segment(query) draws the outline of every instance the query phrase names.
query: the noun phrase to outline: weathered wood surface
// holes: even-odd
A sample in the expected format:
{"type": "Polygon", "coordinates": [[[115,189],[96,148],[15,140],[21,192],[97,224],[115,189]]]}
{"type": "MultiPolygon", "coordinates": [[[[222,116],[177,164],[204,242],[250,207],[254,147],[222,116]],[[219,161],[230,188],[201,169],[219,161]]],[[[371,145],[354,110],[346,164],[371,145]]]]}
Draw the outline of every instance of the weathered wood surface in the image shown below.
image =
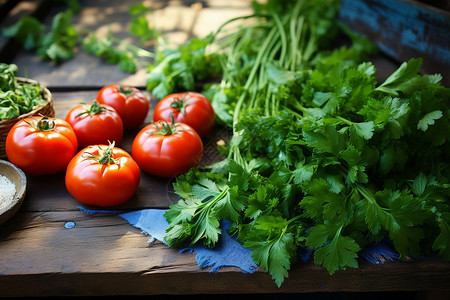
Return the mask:
{"type": "Polygon", "coordinates": [[[450,11],[432,5],[434,1],[430,1],[426,4],[411,0],[342,0],[340,16],[344,23],[357,32],[370,38],[380,49],[385,54],[397,61],[406,61],[412,58],[420,57],[424,59],[422,69],[424,73],[440,73],[443,77],[442,83],[446,86],[450,86],[450,11]]]}
{"type": "MultiPolygon", "coordinates": [[[[64,184],[64,173],[54,175],[29,178],[28,191],[24,204],[19,212],[0,228],[0,296],[48,296],[139,295],[242,294],[345,292],[440,291],[449,294],[450,264],[436,257],[428,257],[412,262],[395,262],[376,266],[362,260],[359,268],[340,271],[331,276],[325,270],[311,262],[297,264],[282,287],[278,288],[267,273],[259,269],[253,274],[244,274],[237,268],[225,267],[214,274],[209,273],[209,269],[199,269],[194,254],[169,248],[160,242],[148,243],[149,238],[118,215],[87,215],[76,208],[81,205],[67,191],[64,184]],[[74,222],[76,227],[69,229],[65,228],[66,222],[74,222]]],[[[42,81],[53,93],[56,117],[64,118],[71,107],[79,103],[92,101],[100,87],[115,82],[137,86],[145,86],[145,72],[141,70],[134,74],[121,73],[117,66],[107,64],[79,50],[75,58],[59,66],[40,61],[32,52],[20,51],[12,60],[28,77],[42,81]]],[[[175,2],[167,1],[151,1],[155,9],[155,14],[167,33],[180,42],[193,35],[202,36],[232,16],[248,14],[250,1],[238,0],[224,2],[218,1],[203,1],[203,7],[194,1],[175,2]]],[[[123,1],[114,0],[100,1],[81,1],[83,9],[76,22],[99,32],[114,28],[116,34],[125,36],[126,28],[124,24],[127,14],[123,1]],[[99,17],[103,13],[109,17],[99,17]]],[[[123,205],[114,209],[124,211],[152,208],[165,209],[177,200],[172,190],[171,179],[163,179],[142,173],[140,185],[135,196],[123,205]]],[[[204,140],[206,150],[203,164],[218,159],[214,143],[228,134],[223,128],[216,127],[210,137],[204,140]]],[[[395,70],[396,64],[381,56],[374,59],[381,79],[395,70]]],[[[131,151],[131,143],[137,131],[131,131],[126,134],[120,148],[131,151]]],[[[146,123],[150,122],[156,102],[153,98],[146,123]]],[[[44,20],[47,24],[58,8],[52,8],[44,20]]],[[[125,3],[138,2],[134,0],[125,3]]]]}
{"type": "Polygon", "coordinates": [[[121,218],[116,216],[89,216],[77,211],[49,211],[47,212],[22,212],[1,231],[0,258],[1,271],[0,278],[0,295],[5,296],[22,296],[89,295],[113,295],[178,294],[264,293],[351,292],[441,290],[446,288],[450,274],[448,264],[442,264],[440,259],[433,257],[414,262],[392,263],[385,265],[373,265],[362,261],[360,268],[341,271],[331,276],[324,270],[312,263],[300,264],[293,269],[289,279],[278,289],[268,275],[260,270],[253,274],[244,274],[234,268],[227,267],[212,275],[206,270],[199,270],[193,254],[181,253],[158,242],[148,245],[148,238],[121,218]],[[73,229],[65,229],[64,225],[69,221],[77,223],[73,229]]]}

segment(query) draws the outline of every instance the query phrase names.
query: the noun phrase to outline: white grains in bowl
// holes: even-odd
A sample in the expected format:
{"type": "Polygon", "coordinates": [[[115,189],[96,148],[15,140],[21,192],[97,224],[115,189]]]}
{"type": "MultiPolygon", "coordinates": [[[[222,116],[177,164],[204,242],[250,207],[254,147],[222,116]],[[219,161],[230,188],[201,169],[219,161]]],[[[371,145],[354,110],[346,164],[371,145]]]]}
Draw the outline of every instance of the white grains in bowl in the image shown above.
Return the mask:
{"type": "Polygon", "coordinates": [[[0,175],[0,210],[12,203],[14,201],[14,197],[16,193],[16,188],[14,184],[6,177],[2,175],[0,175]]]}

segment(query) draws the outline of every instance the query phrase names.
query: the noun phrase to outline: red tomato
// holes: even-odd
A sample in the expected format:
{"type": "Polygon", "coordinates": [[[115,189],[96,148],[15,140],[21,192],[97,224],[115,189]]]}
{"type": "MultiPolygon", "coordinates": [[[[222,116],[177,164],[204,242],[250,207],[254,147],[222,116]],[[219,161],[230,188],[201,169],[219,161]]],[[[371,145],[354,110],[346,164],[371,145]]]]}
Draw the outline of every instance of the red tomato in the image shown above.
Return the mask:
{"type": "Polygon", "coordinates": [[[114,147],[114,143],[108,145],[92,145],[85,148],[75,155],[67,167],[65,181],[67,190],[76,199],[84,204],[105,207],[117,206],[126,202],[133,196],[140,182],[140,170],[138,165],[128,153],[120,148],[114,147]]]}
{"type": "Polygon", "coordinates": [[[123,136],[123,123],[118,113],[110,105],[99,105],[95,99],[92,104],[80,104],[72,108],[68,113],[65,120],[71,125],[74,130],[78,140],[79,150],[90,145],[103,144],[107,144],[114,141],[117,146],[121,143],[123,136]]]}
{"type": "Polygon", "coordinates": [[[132,144],[132,155],[142,170],[150,174],[162,177],[173,177],[186,172],[191,168],[197,166],[201,160],[203,155],[203,144],[201,139],[194,129],[187,125],[182,123],[168,123],[164,121],[160,121],[146,126],[137,134],[132,144]]]}
{"type": "Polygon", "coordinates": [[[5,149],[9,161],[16,165],[27,174],[32,176],[54,174],[64,170],[72,158],[77,153],[78,144],[76,135],[69,123],[64,120],[57,118],[51,118],[39,116],[35,116],[18,121],[10,130],[7,136],[5,149]]]}
{"type": "Polygon", "coordinates": [[[112,106],[122,118],[124,129],[136,129],[144,122],[149,110],[149,101],[147,97],[137,89],[133,87],[122,86],[118,84],[112,84],[102,88],[97,95],[96,101],[97,100],[99,104],[106,104],[112,106]]]}
{"type": "Polygon", "coordinates": [[[153,119],[155,122],[162,120],[169,122],[171,121],[171,113],[176,121],[174,122],[184,123],[194,128],[201,137],[207,136],[213,127],[215,119],[215,114],[212,106],[210,102],[206,97],[199,93],[193,92],[188,92],[184,93],[177,93],[169,95],[161,100],[156,106],[154,112],[153,119]]]}

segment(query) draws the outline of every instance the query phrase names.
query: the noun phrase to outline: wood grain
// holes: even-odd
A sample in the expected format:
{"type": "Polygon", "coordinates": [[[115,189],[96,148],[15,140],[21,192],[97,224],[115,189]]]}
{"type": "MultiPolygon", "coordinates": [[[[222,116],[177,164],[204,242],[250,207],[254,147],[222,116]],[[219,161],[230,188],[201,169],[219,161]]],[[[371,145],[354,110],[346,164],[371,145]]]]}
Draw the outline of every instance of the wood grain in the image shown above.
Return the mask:
{"type": "Polygon", "coordinates": [[[446,10],[437,8],[417,1],[405,0],[342,0],[341,4],[340,19],[354,31],[366,36],[374,42],[384,54],[399,62],[407,61],[412,58],[423,57],[423,62],[422,72],[431,74],[438,73],[443,76],[442,83],[446,86],[450,86],[450,12],[446,10]]]}
{"type": "Polygon", "coordinates": [[[0,296],[24,296],[39,295],[43,296],[64,295],[105,295],[194,294],[199,292],[215,294],[226,293],[230,294],[263,293],[348,292],[389,291],[445,290],[450,274],[449,263],[443,263],[435,256],[413,262],[400,262],[383,265],[373,265],[362,261],[359,269],[349,269],[330,275],[324,270],[311,262],[297,264],[281,288],[276,287],[268,274],[259,269],[253,274],[245,274],[234,268],[226,267],[211,275],[207,269],[201,270],[196,264],[195,255],[188,252],[179,253],[177,249],[168,248],[159,242],[148,245],[148,236],[143,235],[121,218],[117,216],[86,215],[81,212],[51,212],[24,213],[2,230],[0,248],[0,296]],[[63,227],[68,222],[75,222],[76,226],[70,230],[63,227]]]}

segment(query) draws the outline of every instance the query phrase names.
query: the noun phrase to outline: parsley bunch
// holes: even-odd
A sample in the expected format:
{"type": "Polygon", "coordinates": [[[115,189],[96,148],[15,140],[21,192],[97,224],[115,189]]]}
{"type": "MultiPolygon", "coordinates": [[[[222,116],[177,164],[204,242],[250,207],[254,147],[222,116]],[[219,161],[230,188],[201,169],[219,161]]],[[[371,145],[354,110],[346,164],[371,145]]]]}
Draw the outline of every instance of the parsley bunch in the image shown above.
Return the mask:
{"type": "MultiPolygon", "coordinates": [[[[4,35],[15,39],[23,46],[25,50],[35,50],[42,60],[49,60],[56,64],[59,64],[74,57],[75,53],[80,45],[85,51],[102,59],[109,64],[118,64],[121,71],[131,73],[136,72],[141,58],[144,58],[144,63],[147,64],[147,59],[152,59],[154,55],[151,52],[120,39],[116,38],[111,34],[106,37],[99,38],[92,32],[85,28],[77,29],[73,22],[73,14],[80,11],[81,7],[77,0],[62,0],[56,2],[62,2],[68,5],[68,9],[57,14],[52,19],[51,29],[46,32],[46,28],[39,20],[34,17],[28,16],[23,17],[15,24],[1,30],[4,35]]],[[[152,11],[142,3],[130,5],[129,12],[131,17],[129,30],[132,35],[140,38],[141,43],[153,42],[161,33],[150,25],[145,15],[152,11]]]]}
{"type": "Polygon", "coordinates": [[[172,246],[200,243],[213,248],[221,234],[220,221],[225,219],[231,222],[228,232],[242,244],[252,250],[251,256],[258,265],[269,272],[277,285],[281,285],[296,260],[299,247],[314,250],[314,261],[328,270],[330,274],[350,267],[357,268],[359,252],[371,243],[387,239],[402,258],[417,257],[436,250],[444,259],[450,259],[449,158],[450,119],[448,102],[450,90],[440,85],[441,75],[418,75],[423,61],[419,57],[404,63],[383,82],[377,82],[376,69],[367,59],[376,49],[369,41],[350,32],[337,21],[337,1],[322,0],[314,3],[305,1],[284,2],[282,7],[269,0],[278,9],[266,10],[259,5],[259,14],[247,18],[255,21],[255,25],[235,29],[223,40],[215,38],[215,43],[222,41],[227,45],[218,57],[222,70],[220,83],[207,85],[204,92],[210,96],[219,120],[234,132],[226,148],[220,148],[226,158],[203,169],[193,169],[176,179],[174,189],[181,199],[165,213],[169,226],[165,240],[172,246]],[[337,38],[335,28],[343,29],[350,41],[350,45],[331,49],[331,43],[337,38]]]}
{"type": "Polygon", "coordinates": [[[205,81],[215,77],[219,75],[221,70],[218,59],[218,53],[207,51],[214,40],[214,35],[209,35],[204,38],[193,38],[189,40],[175,49],[172,48],[161,40],[159,44],[155,47],[155,55],[154,62],[148,66],[146,83],[146,87],[156,98],[161,99],[175,91],[184,90],[196,90],[196,82],[205,81]]]}
{"type": "Polygon", "coordinates": [[[129,9],[129,13],[132,17],[130,21],[130,26],[129,30],[132,35],[140,38],[140,43],[143,44],[156,40],[161,34],[159,30],[158,30],[153,26],[151,26],[147,18],[147,14],[151,13],[150,9],[142,3],[138,3],[136,4],[132,4],[129,9]]]}
{"type": "Polygon", "coordinates": [[[45,27],[40,21],[33,17],[22,17],[19,22],[9,27],[3,29],[3,34],[9,37],[13,37],[23,44],[26,50],[36,50],[39,56],[43,59],[47,59],[57,64],[74,57],[74,49],[79,41],[79,36],[75,27],[72,23],[73,12],[70,10],[69,10],[56,14],[52,20],[52,24],[50,29],[46,34],[45,27]]]}

